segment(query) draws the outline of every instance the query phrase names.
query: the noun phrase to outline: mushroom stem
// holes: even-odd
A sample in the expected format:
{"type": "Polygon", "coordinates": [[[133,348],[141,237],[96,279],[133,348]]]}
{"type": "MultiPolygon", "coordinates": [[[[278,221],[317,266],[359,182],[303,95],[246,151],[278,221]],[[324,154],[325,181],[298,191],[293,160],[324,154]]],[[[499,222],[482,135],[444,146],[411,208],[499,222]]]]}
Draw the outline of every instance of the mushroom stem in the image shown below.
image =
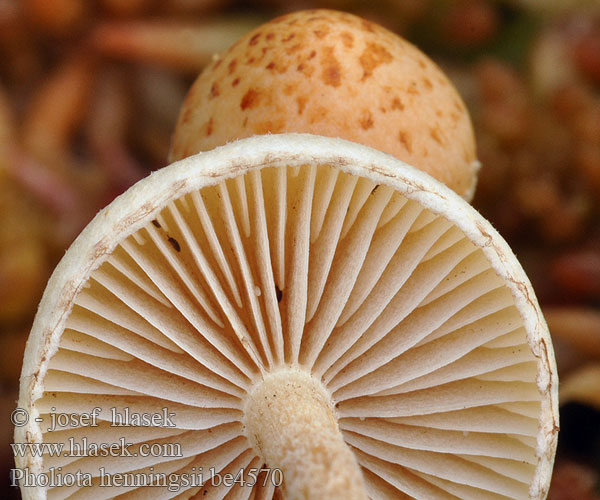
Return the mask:
{"type": "Polygon", "coordinates": [[[354,455],[344,441],[336,419],[330,397],[320,382],[307,373],[298,369],[286,369],[269,374],[249,392],[245,410],[245,422],[248,439],[270,468],[278,468],[282,471],[284,492],[287,500],[324,498],[332,500],[366,500],[367,496],[362,473],[354,455]]]}

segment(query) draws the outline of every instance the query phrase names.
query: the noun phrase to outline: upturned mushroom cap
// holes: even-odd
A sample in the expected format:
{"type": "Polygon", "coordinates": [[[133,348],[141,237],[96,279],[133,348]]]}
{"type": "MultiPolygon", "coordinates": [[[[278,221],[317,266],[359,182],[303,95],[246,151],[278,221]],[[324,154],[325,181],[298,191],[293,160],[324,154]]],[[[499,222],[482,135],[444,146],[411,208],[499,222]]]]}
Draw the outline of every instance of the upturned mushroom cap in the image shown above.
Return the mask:
{"type": "Polygon", "coordinates": [[[292,13],[269,22],[249,33],[207,67],[192,87],[181,111],[173,142],[171,160],[177,160],[239,138],[268,133],[303,132],[351,140],[391,154],[435,177],[468,200],[473,197],[478,169],[473,131],[468,113],[456,90],[439,68],[417,48],[388,30],[351,14],[327,10],[311,10],[292,13]]]}
{"type": "Polygon", "coordinates": [[[18,404],[31,414],[26,426],[16,428],[16,442],[58,442],[118,443],[123,436],[135,453],[145,444],[180,444],[179,455],[74,457],[26,456],[16,463],[34,474],[62,467],[61,472],[92,474],[90,486],[22,488],[23,498],[223,498],[273,498],[278,489],[263,475],[255,486],[180,485],[176,492],[163,487],[101,487],[98,474],[135,473],[142,478],[161,473],[176,478],[212,467],[221,475],[264,466],[283,470],[283,494],[291,498],[544,499],[548,490],[558,430],[556,369],[549,335],[531,286],[510,249],[489,224],[459,196],[429,176],[377,150],[342,140],[299,134],[252,137],[180,161],[145,178],[97,215],[70,248],[47,285],[26,350],[18,404]],[[111,427],[111,408],[138,414],[172,412],[175,427],[111,427]],[[90,414],[95,407],[101,410],[97,427],[76,426],[47,432],[53,414],[90,414]]]}

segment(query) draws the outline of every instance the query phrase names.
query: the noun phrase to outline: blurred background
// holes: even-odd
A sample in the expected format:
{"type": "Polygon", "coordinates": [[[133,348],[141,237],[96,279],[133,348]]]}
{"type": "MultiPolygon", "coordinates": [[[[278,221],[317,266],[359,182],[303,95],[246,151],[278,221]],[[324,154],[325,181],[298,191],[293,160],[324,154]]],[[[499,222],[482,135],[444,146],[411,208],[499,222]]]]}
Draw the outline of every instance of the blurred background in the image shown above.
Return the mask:
{"type": "Polygon", "coordinates": [[[331,0],[318,2],[307,0],[0,0],[0,368],[2,499],[20,499],[18,489],[9,487],[9,469],[14,466],[9,444],[13,435],[8,413],[16,406],[20,368],[26,339],[46,281],[73,239],[99,209],[148,172],[166,166],[171,134],[186,91],[207,62],[250,29],[276,15],[303,8],[326,7],[357,13],[403,35],[430,55],[451,77],[467,104],[475,126],[482,169],[474,204],[509,242],[530,277],[549,324],[556,351],[561,382],[561,437],[549,500],[600,500],[600,4],[599,0],[331,0]]]}

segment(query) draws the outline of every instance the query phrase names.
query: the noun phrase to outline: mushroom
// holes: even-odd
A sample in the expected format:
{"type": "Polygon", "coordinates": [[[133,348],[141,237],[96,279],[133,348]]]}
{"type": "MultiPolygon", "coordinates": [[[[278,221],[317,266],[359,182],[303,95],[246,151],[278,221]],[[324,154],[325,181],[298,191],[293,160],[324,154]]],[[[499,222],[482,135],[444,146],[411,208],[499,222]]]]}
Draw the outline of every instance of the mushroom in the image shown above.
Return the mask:
{"type": "Polygon", "coordinates": [[[50,279],[35,320],[25,353],[19,403],[31,418],[15,432],[16,443],[55,443],[79,456],[28,455],[16,459],[24,499],[182,498],[393,499],[544,499],[548,490],[558,430],[556,369],[549,334],[528,279],[504,240],[468,203],[435,179],[387,154],[354,142],[306,134],[274,134],[243,139],[174,163],[138,183],[97,215],[72,245],[50,279]],[[116,457],[97,450],[116,443],[116,457]],[[42,485],[42,472],[55,480],[49,488],[42,485]]]}
{"type": "Polygon", "coordinates": [[[173,142],[171,160],[177,160],[236,139],[257,134],[296,132],[343,138],[366,145],[390,154],[432,175],[470,201],[474,193],[479,163],[476,158],[474,134],[467,110],[457,91],[436,64],[410,43],[384,28],[348,13],[316,9],[292,13],[275,19],[251,31],[205,69],[193,85],[181,110],[173,142]]]}
{"type": "Polygon", "coordinates": [[[174,160],[205,149],[210,151],[181,160],[143,180],[101,212],[76,240],[53,274],[38,311],[25,354],[19,403],[30,418],[15,433],[16,442],[65,446],[59,455],[29,453],[15,457],[23,498],[291,498],[542,499],[547,494],[558,430],[556,369],[548,332],[529,282],[509,248],[485,220],[459,196],[424,172],[430,173],[468,199],[472,196],[477,165],[471,124],[457,93],[437,68],[411,45],[382,29],[348,14],[320,10],[296,13],[271,22],[245,37],[200,75],[182,111],[172,150],[174,160]],[[272,132],[309,132],[313,134],[260,135],[212,149],[238,137],[272,132]]]}

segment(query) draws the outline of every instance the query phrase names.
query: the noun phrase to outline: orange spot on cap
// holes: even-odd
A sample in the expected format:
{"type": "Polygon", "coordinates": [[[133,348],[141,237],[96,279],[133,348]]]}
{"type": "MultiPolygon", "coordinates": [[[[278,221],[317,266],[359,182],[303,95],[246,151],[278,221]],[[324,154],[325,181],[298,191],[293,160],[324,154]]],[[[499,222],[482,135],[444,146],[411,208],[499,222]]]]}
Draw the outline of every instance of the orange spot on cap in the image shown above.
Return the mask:
{"type": "Polygon", "coordinates": [[[259,102],[260,98],[260,93],[251,87],[244,95],[240,103],[240,107],[242,110],[251,109],[257,106],[259,102]]]}

